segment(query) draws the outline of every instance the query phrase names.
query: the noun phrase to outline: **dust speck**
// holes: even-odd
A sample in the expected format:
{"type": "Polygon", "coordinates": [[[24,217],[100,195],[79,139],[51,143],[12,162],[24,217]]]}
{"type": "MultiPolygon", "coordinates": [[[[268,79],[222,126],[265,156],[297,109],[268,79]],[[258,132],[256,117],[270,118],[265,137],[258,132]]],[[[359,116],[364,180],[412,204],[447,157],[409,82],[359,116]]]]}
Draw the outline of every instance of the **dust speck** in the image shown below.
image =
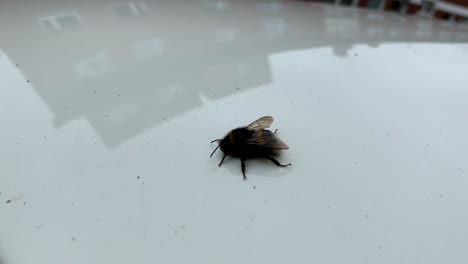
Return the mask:
{"type": "Polygon", "coordinates": [[[253,189],[256,189],[256,186],[254,184],[253,189]]]}
{"type": "Polygon", "coordinates": [[[11,202],[11,200],[7,200],[6,202],[7,204],[11,202]]]}
{"type": "Polygon", "coordinates": [[[137,179],[140,179],[140,176],[137,176],[137,179]]]}

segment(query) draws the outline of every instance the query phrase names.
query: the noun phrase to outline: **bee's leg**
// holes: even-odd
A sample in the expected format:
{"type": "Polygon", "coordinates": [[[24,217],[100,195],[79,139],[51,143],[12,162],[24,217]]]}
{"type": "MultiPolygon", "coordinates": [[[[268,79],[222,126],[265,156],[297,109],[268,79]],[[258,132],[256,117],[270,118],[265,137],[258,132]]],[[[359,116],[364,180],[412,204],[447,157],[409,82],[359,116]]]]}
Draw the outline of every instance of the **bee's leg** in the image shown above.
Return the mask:
{"type": "Polygon", "coordinates": [[[221,167],[222,164],[224,160],[227,155],[225,153],[221,161],[218,166],[221,167]]]}
{"type": "Polygon", "coordinates": [[[284,167],[291,166],[291,163],[284,165],[279,163],[279,161],[278,161],[272,157],[269,157],[267,158],[279,167],[284,167]]]}
{"type": "Polygon", "coordinates": [[[278,130],[279,129],[275,129],[274,134],[276,134],[278,130]]]}
{"type": "Polygon", "coordinates": [[[245,174],[245,159],[241,158],[241,165],[243,176],[243,180],[247,180],[247,178],[245,174]]]}

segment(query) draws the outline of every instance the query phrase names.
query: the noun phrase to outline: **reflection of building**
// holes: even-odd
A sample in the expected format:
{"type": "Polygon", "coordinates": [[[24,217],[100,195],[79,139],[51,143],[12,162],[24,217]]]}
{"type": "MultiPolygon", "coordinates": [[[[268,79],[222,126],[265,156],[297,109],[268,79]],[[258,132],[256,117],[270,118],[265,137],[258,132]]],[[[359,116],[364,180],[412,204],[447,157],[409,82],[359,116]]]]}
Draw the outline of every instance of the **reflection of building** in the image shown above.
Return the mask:
{"type": "Polygon", "coordinates": [[[379,12],[357,13],[358,10],[296,2],[286,5],[278,1],[264,1],[251,5],[241,1],[193,1],[179,4],[173,1],[120,2],[116,4],[109,0],[97,4],[93,0],[81,1],[75,6],[56,0],[50,0],[50,5],[55,7],[48,13],[44,13],[44,2],[23,4],[20,0],[9,3],[8,13],[0,11],[0,23],[17,22],[10,32],[0,32],[2,48],[32,82],[37,92],[47,104],[54,114],[54,124],[59,127],[74,119],[86,119],[109,147],[116,146],[173,116],[196,108],[202,104],[202,98],[215,99],[272,82],[268,56],[278,52],[319,47],[332,47],[335,55],[345,57],[354,44],[365,44],[375,47],[381,43],[394,41],[415,42],[437,41],[441,42],[468,41],[468,36],[455,27],[446,28],[437,23],[426,23],[413,27],[406,26],[405,21],[379,12]],[[37,17],[38,24],[30,24],[30,17],[37,17]],[[35,48],[31,50],[31,39],[35,48]]]}
{"type": "Polygon", "coordinates": [[[374,9],[393,11],[408,14],[417,14],[428,17],[433,17],[441,19],[448,19],[459,22],[463,21],[467,21],[468,15],[468,0],[308,0],[310,1],[330,3],[374,9]]]}

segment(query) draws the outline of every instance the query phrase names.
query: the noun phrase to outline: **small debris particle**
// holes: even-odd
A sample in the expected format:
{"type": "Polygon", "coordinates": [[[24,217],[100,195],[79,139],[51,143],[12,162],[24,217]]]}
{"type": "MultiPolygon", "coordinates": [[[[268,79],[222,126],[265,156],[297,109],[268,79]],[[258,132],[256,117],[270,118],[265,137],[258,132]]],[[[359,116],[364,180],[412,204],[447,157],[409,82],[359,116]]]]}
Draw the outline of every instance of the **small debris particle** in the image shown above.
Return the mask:
{"type": "Polygon", "coordinates": [[[17,65],[16,63],[16,67],[19,67],[18,63],[17,65]]]}
{"type": "Polygon", "coordinates": [[[71,240],[73,241],[76,241],[76,238],[74,237],[73,236],[71,240]]]}
{"type": "Polygon", "coordinates": [[[237,90],[240,90],[240,88],[238,87],[234,88],[237,90]]]}
{"type": "Polygon", "coordinates": [[[256,186],[254,184],[253,189],[256,189],[256,186]]]}
{"type": "Polygon", "coordinates": [[[140,179],[140,176],[137,176],[137,179],[140,179]]]}
{"type": "Polygon", "coordinates": [[[356,54],[355,52],[354,56],[358,56],[357,52],[356,54]]]}
{"type": "Polygon", "coordinates": [[[23,202],[24,205],[26,205],[26,202],[23,202]]]}
{"type": "Polygon", "coordinates": [[[441,195],[440,194],[440,198],[443,198],[445,196],[441,195]]]}
{"type": "Polygon", "coordinates": [[[31,80],[27,80],[28,84],[30,81],[31,80]]]}
{"type": "Polygon", "coordinates": [[[106,118],[110,116],[108,115],[106,115],[106,118]]]}
{"type": "Polygon", "coordinates": [[[387,134],[387,136],[391,134],[387,133],[386,136],[387,134]]]}
{"type": "Polygon", "coordinates": [[[11,202],[11,200],[7,200],[6,202],[7,204],[11,202]]]}

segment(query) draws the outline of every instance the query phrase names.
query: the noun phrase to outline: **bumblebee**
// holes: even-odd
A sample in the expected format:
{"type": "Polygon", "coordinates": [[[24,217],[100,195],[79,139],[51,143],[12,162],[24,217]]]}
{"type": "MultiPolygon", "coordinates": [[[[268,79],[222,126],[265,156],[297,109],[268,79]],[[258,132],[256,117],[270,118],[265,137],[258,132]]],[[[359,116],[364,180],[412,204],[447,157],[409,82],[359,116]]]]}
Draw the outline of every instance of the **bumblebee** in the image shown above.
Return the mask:
{"type": "Polygon", "coordinates": [[[242,171],[244,180],[248,179],[245,174],[245,161],[249,159],[260,158],[264,158],[269,160],[279,167],[284,167],[291,166],[291,163],[284,165],[282,164],[273,157],[279,150],[290,149],[287,145],[276,136],[276,129],[274,133],[268,129],[274,120],[272,116],[265,116],[256,120],[250,124],[244,127],[240,127],[229,131],[225,137],[221,139],[216,139],[210,142],[218,142],[218,145],[211,154],[210,159],[219,147],[224,154],[221,161],[218,166],[221,166],[225,159],[228,155],[233,157],[240,158],[242,171]]]}

